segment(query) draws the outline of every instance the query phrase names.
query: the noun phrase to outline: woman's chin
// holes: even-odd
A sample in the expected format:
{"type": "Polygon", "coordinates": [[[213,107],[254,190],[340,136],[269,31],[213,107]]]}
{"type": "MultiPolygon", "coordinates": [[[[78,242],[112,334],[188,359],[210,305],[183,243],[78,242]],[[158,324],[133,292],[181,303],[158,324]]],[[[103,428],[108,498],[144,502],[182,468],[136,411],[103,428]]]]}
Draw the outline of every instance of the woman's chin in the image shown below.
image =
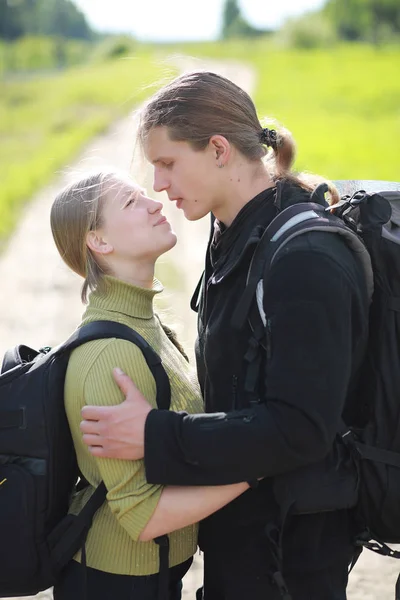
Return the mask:
{"type": "Polygon", "coordinates": [[[168,237],[169,239],[165,241],[165,242],[160,250],[160,256],[165,253],[172,249],[177,243],[177,238],[176,234],[172,231],[171,231],[169,236],[168,237]]]}

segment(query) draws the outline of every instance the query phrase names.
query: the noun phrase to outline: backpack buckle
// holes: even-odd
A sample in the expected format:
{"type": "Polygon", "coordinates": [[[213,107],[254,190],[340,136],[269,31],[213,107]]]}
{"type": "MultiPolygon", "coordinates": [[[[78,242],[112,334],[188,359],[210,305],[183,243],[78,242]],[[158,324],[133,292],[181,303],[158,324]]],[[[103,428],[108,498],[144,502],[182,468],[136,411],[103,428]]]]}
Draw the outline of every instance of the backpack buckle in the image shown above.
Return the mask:
{"type": "Polygon", "coordinates": [[[244,356],[244,360],[248,363],[250,363],[254,361],[258,354],[260,345],[256,338],[253,336],[251,336],[248,343],[248,347],[246,352],[244,356]]]}

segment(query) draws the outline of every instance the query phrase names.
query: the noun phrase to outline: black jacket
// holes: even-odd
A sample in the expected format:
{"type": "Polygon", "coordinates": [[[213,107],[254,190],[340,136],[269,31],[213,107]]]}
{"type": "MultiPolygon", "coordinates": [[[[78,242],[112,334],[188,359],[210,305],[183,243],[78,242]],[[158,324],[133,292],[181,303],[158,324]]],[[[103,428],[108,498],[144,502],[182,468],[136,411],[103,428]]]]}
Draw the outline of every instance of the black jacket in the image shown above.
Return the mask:
{"type": "MultiPolygon", "coordinates": [[[[262,386],[264,397],[259,405],[250,407],[243,387],[245,354],[250,333],[248,324],[241,333],[232,329],[231,320],[234,309],[244,289],[251,256],[264,229],[276,214],[273,189],[261,193],[243,208],[228,229],[218,223],[207,255],[204,284],[199,313],[199,336],[196,349],[197,368],[205,403],[206,415],[191,415],[152,411],[147,419],[145,437],[145,460],[148,482],[178,485],[201,485],[224,484],[265,477],[257,490],[251,490],[204,521],[201,528],[201,540],[204,548],[221,540],[238,543],[255,529],[277,515],[289,482],[293,480],[300,507],[307,512],[335,511],[351,506],[355,499],[354,479],[349,480],[338,467],[338,455],[332,443],[341,427],[341,417],[353,424],[359,409],[352,393],[365,349],[368,330],[368,300],[361,266],[340,236],[316,232],[303,235],[289,243],[286,250],[274,264],[264,290],[264,309],[270,324],[272,345],[271,359],[266,361],[262,386]],[[312,487],[327,492],[319,498],[309,493],[312,487]]],[[[317,515],[317,538],[323,530],[334,536],[338,533],[337,515],[317,515]]],[[[308,194],[291,187],[284,198],[287,203],[307,200],[308,194]]],[[[321,556],[318,548],[314,545],[315,557],[321,556]]]]}

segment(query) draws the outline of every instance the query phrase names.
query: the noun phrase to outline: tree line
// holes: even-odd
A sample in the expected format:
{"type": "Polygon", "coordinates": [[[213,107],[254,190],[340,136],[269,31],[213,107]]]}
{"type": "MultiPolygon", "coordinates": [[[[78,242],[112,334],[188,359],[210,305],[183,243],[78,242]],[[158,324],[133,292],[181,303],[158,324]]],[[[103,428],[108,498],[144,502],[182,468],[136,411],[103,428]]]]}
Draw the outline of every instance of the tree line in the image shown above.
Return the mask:
{"type": "Polygon", "coordinates": [[[346,40],[354,41],[362,40],[373,41],[375,42],[400,33],[400,0],[328,0],[323,9],[323,13],[334,25],[340,38],[346,40]]]}
{"type": "Polygon", "coordinates": [[[89,40],[94,34],[82,12],[77,8],[71,0],[0,0],[0,38],[9,41],[15,40],[26,35],[60,36],[66,38],[89,40]]]}
{"type": "MultiPolygon", "coordinates": [[[[0,0],[0,39],[11,41],[26,35],[41,35],[88,40],[95,36],[84,15],[75,5],[73,0],[0,0]]],[[[350,41],[379,41],[400,35],[400,0],[326,0],[323,8],[316,13],[332,28],[338,39],[350,41]]],[[[225,39],[235,37],[254,37],[272,32],[273,31],[259,29],[249,24],[243,15],[241,5],[246,0],[225,0],[222,17],[221,38],[225,39]]]]}
{"type": "MultiPolygon", "coordinates": [[[[338,39],[349,41],[371,41],[375,42],[384,40],[400,34],[400,0],[326,0],[322,9],[313,13],[312,17],[318,16],[319,21],[314,21],[317,27],[324,22],[331,27],[338,39]]],[[[225,39],[235,37],[254,37],[263,34],[271,33],[271,31],[263,31],[253,27],[247,22],[242,13],[240,0],[225,0],[222,19],[221,38],[225,39]]],[[[299,21],[303,22],[306,17],[300,17],[299,21]]]]}

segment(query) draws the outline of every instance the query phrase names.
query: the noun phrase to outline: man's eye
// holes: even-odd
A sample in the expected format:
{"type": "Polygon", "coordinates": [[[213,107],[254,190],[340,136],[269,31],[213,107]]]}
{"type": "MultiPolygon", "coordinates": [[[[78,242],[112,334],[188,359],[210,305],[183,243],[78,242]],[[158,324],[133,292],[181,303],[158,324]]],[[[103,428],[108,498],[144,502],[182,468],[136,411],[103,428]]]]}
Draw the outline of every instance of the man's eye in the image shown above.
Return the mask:
{"type": "Polygon", "coordinates": [[[170,163],[164,163],[164,167],[167,169],[171,169],[173,165],[173,162],[168,162],[170,163]]]}

